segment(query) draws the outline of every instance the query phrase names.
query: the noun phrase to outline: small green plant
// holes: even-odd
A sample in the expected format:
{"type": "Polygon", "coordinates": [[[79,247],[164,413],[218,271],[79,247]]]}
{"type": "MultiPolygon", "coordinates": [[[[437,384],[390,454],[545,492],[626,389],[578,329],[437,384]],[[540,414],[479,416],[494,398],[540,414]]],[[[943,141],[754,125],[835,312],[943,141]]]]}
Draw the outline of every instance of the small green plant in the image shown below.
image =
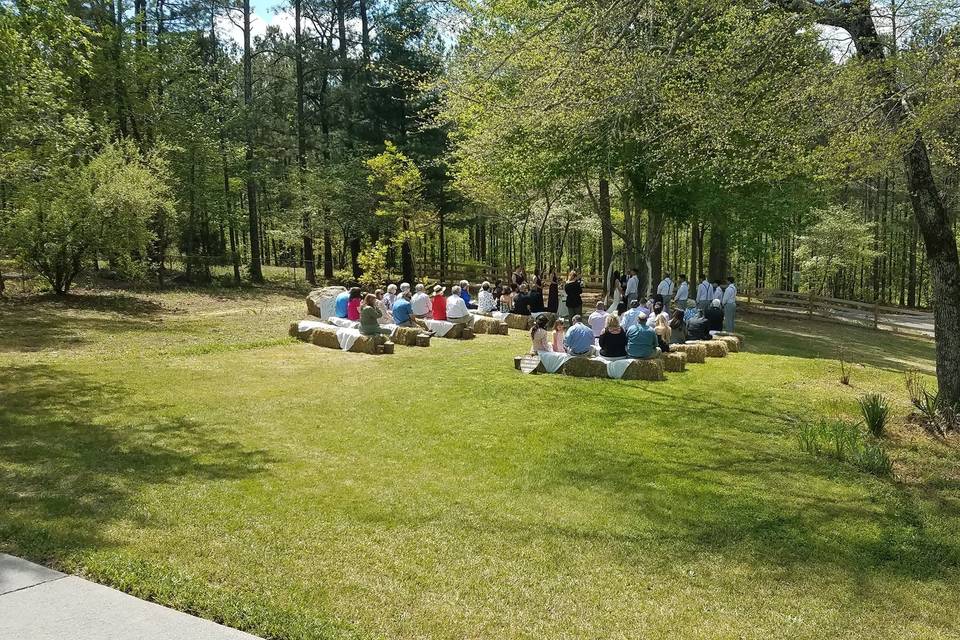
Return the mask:
{"type": "Polygon", "coordinates": [[[798,435],[800,450],[813,455],[820,455],[822,451],[821,428],[820,424],[806,423],[801,425],[798,435]]]}
{"type": "Polygon", "coordinates": [[[912,404],[923,412],[923,405],[928,394],[925,381],[921,372],[916,370],[910,370],[905,373],[905,384],[912,404]]]}
{"type": "Polygon", "coordinates": [[[858,423],[838,419],[816,423],[808,423],[800,425],[797,435],[800,449],[812,455],[822,455],[831,457],[840,462],[847,462],[864,471],[880,476],[891,475],[893,468],[889,456],[880,444],[865,438],[858,423]]]}
{"type": "Polygon", "coordinates": [[[838,348],[838,357],[840,364],[840,368],[841,372],[840,379],[841,384],[849,386],[850,382],[850,371],[845,359],[845,350],[842,344],[838,348]]]}
{"type": "Polygon", "coordinates": [[[889,406],[885,397],[881,394],[868,394],[860,399],[861,412],[868,429],[872,435],[879,438],[883,436],[890,413],[889,406]]]}
{"type": "Polygon", "coordinates": [[[852,460],[857,467],[864,471],[880,476],[887,476],[891,474],[893,470],[892,462],[889,456],[883,448],[877,443],[868,441],[860,443],[852,460]]]}

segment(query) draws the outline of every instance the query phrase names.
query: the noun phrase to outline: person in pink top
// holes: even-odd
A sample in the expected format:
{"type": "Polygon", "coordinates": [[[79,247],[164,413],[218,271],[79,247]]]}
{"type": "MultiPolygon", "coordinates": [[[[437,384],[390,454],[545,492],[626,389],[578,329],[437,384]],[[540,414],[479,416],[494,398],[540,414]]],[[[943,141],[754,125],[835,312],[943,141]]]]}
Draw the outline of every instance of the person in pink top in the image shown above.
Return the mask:
{"type": "Polygon", "coordinates": [[[362,301],[361,290],[354,286],[350,291],[347,308],[347,318],[352,321],[359,321],[360,317],[360,308],[362,301]]]}
{"type": "Polygon", "coordinates": [[[565,351],[564,345],[565,331],[565,324],[563,319],[557,319],[554,326],[552,345],[553,352],[564,353],[565,351]]]}

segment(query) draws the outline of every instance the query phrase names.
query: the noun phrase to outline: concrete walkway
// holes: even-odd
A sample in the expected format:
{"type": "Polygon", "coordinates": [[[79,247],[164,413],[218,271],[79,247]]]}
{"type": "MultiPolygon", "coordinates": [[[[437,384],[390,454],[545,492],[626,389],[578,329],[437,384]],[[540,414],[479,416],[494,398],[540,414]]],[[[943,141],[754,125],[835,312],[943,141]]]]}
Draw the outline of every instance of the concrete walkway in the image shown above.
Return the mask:
{"type": "Polygon", "coordinates": [[[0,554],[0,638],[24,640],[258,640],[255,636],[142,600],[110,588],[74,576],[70,576],[6,554],[0,554]]]}

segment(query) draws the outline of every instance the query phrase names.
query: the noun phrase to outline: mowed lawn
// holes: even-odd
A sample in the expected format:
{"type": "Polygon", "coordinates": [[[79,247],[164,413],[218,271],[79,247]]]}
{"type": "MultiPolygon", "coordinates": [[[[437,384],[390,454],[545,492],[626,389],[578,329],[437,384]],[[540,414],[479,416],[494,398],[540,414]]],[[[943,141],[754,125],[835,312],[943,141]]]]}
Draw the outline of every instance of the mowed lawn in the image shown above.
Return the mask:
{"type": "Polygon", "coordinates": [[[394,356],[373,357],[322,349],[286,338],[288,323],[305,312],[301,294],[278,290],[83,293],[65,301],[42,298],[0,303],[0,550],[76,572],[135,594],[271,638],[747,638],[957,638],[960,630],[960,456],[956,441],[938,442],[904,420],[909,410],[902,372],[910,367],[932,371],[933,345],[927,341],[820,323],[751,318],[738,326],[747,338],[747,352],[696,365],[660,384],[520,375],[511,360],[529,346],[523,332],[459,342],[435,339],[430,349],[398,348],[394,356]],[[885,479],[798,450],[798,421],[856,414],[859,395],[882,390],[895,405],[889,445],[898,477],[885,479]],[[851,388],[839,385],[838,343],[854,363],[851,388]]]}

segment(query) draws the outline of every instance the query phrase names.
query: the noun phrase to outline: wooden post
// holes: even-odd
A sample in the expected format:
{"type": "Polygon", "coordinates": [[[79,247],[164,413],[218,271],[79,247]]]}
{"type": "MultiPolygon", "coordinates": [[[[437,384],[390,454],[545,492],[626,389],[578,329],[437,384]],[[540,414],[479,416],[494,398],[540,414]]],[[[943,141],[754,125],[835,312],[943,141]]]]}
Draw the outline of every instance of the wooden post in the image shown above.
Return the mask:
{"type": "Polygon", "coordinates": [[[811,291],[809,296],[808,311],[808,316],[812,317],[814,308],[814,301],[815,297],[813,291],[811,291]]]}
{"type": "Polygon", "coordinates": [[[874,318],[873,327],[876,331],[878,329],[879,321],[879,312],[880,314],[879,308],[880,306],[878,300],[874,305],[874,318]]]}

